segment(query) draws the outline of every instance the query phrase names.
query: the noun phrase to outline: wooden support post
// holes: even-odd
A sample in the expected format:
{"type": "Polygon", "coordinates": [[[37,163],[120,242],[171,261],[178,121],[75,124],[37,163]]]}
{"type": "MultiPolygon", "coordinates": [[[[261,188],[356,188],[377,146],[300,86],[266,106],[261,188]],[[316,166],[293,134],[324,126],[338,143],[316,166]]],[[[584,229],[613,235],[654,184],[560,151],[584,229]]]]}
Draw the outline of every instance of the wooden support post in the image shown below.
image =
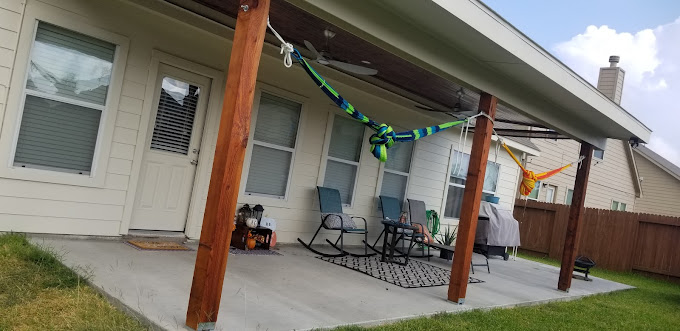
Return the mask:
{"type": "Polygon", "coordinates": [[[578,246],[580,238],[581,224],[583,220],[585,212],[585,200],[589,174],[592,162],[594,147],[586,142],[581,143],[580,155],[585,157],[577,170],[571,206],[570,208],[568,221],[564,244],[560,273],[557,289],[568,292],[570,288],[573,272],[574,264],[578,251],[578,246]]]}
{"type": "Polygon", "coordinates": [[[234,39],[232,46],[225,92],[208,195],[196,261],[187,314],[186,325],[194,329],[213,329],[218,314],[230,243],[244,158],[249,134],[251,110],[254,96],[256,78],[266,30],[270,0],[241,0],[237,18],[234,39]]]}
{"type": "MultiPolygon", "coordinates": [[[[464,192],[453,261],[448,292],[448,300],[463,304],[465,299],[469,276],[469,271],[482,193],[492,134],[493,122],[487,117],[477,117],[464,192]]],[[[496,97],[486,93],[482,93],[480,98],[479,111],[487,114],[491,119],[495,119],[497,101],[496,97]]]]}

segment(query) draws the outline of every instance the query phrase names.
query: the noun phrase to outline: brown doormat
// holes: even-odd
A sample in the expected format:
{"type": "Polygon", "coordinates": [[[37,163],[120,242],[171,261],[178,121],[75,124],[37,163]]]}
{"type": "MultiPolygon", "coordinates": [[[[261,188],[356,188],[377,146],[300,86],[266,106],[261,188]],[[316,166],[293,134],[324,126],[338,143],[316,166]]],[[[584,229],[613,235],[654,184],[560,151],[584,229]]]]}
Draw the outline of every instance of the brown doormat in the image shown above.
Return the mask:
{"type": "Polygon", "coordinates": [[[160,241],[131,240],[127,240],[125,243],[137,249],[142,250],[167,251],[190,251],[190,248],[182,244],[176,242],[160,241]]]}

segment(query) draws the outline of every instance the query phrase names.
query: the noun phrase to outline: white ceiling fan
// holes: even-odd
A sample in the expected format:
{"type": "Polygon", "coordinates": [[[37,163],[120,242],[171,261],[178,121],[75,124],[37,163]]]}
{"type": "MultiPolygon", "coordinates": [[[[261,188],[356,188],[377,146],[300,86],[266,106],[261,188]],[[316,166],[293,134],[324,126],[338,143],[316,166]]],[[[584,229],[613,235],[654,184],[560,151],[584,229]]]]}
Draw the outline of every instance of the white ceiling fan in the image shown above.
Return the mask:
{"type": "Polygon", "coordinates": [[[337,34],[329,29],[325,29],[324,34],[326,41],[325,49],[322,49],[321,52],[317,51],[315,47],[308,41],[304,40],[305,45],[316,57],[316,59],[312,60],[322,65],[328,65],[342,70],[348,72],[360,75],[375,75],[378,71],[375,69],[365,67],[348,63],[334,60],[330,52],[329,41],[337,34]]]}

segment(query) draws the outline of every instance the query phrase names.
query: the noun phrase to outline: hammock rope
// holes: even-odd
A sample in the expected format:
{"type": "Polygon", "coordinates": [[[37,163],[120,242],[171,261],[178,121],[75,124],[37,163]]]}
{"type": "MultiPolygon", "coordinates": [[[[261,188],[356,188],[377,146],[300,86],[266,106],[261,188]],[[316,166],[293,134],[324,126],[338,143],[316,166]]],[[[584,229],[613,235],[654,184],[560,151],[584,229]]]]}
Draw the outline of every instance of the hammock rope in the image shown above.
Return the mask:
{"type": "Polygon", "coordinates": [[[575,164],[579,164],[585,157],[581,155],[578,160],[569,164],[563,166],[559,168],[545,172],[536,174],[532,171],[526,169],[517,158],[511,151],[505,142],[498,136],[501,145],[511,157],[520,168],[522,170],[523,176],[522,181],[520,187],[520,194],[524,196],[528,196],[533,190],[537,181],[543,180],[553,176],[570,167],[575,164]]]}
{"type": "MultiPolygon", "coordinates": [[[[387,150],[397,142],[405,142],[414,141],[458,125],[467,124],[461,132],[461,138],[458,143],[463,145],[459,152],[462,162],[462,154],[465,148],[470,122],[473,118],[484,116],[490,119],[493,126],[494,121],[485,113],[481,112],[474,116],[465,119],[414,130],[402,132],[395,132],[391,126],[383,123],[377,123],[357,110],[325,81],[321,75],[317,73],[292,44],[285,41],[282,37],[272,26],[268,17],[267,26],[281,43],[281,49],[280,54],[284,54],[284,65],[289,69],[292,65],[292,57],[296,60],[315,83],[335,104],[346,112],[351,117],[369,127],[376,132],[370,137],[371,153],[382,162],[387,162],[387,150]]],[[[579,163],[585,158],[581,156],[578,161],[568,164],[560,168],[537,174],[525,168],[507,146],[495,129],[493,132],[498,138],[495,157],[497,162],[499,148],[498,141],[523,172],[523,178],[520,187],[520,193],[525,196],[529,195],[534,188],[537,181],[551,177],[575,164],[579,163]]]]}
{"type": "Polygon", "coordinates": [[[382,162],[387,161],[387,149],[393,146],[395,142],[405,142],[414,141],[439,132],[452,127],[468,122],[470,118],[414,130],[401,132],[395,132],[392,127],[384,123],[378,123],[368,117],[360,112],[329,85],[311,66],[301,55],[297,49],[294,49],[292,53],[293,58],[300,63],[309,76],[322,91],[339,107],[345,111],[348,115],[377,132],[370,137],[369,141],[371,145],[371,153],[382,162]]]}

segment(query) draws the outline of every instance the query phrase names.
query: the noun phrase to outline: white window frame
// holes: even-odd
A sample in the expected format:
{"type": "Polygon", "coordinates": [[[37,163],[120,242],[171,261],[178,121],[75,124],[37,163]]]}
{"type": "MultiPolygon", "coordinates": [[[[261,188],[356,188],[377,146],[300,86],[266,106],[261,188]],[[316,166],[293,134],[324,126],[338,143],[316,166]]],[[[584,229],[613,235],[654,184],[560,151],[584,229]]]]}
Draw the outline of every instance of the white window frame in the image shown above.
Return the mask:
{"type": "Polygon", "coordinates": [[[597,161],[603,161],[605,157],[605,150],[601,150],[595,149],[593,151],[593,158],[597,161]],[[602,153],[602,157],[597,157],[594,153],[598,151],[601,151],[602,153]]]}
{"type": "Polygon", "coordinates": [[[286,187],[284,196],[273,195],[269,194],[247,192],[246,189],[247,180],[250,173],[248,170],[243,174],[241,184],[241,195],[246,196],[262,197],[277,200],[288,201],[291,184],[293,177],[296,155],[296,151],[299,146],[300,140],[302,136],[304,116],[309,101],[305,97],[265,84],[259,84],[256,89],[251,116],[251,122],[248,147],[246,156],[244,160],[244,164],[250,164],[252,157],[253,149],[255,145],[284,151],[291,152],[291,162],[287,179],[286,187]],[[292,148],[254,140],[254,137],[262,92],[294,102],[299,103],[301,107],[296,136],[295,146],[292,148]]]}
{"type": "Polygon", "coordinates": [[[617,211],[626,211],[627,207],[627,203],[621,202],[622,201],[617,201],[612,199],[611,202],[610,206],[610,210],[617,211]],[[613,206],[615,202],[617,204],[617,208],[615,209],[614,210],[613,206]],[[624,209],[621,209],[623,204],[624,207],[625,205],[624,209]]]}
{"type": "Polygon", "coordinates": [[[572,204],[573,202],[573,192],[574,190],[570,188],[567,187],[566,190],[567,190],[565,194],[564,204],[567,205],[571,205],[568,203],[569,191],[572,191],[572,204]]]}
{"type": "Polygon", "coordinates": [[[555,199],[557,194],[557,187],[553,185],[547,184],[545,186],[546,191],[545,202],[550,203],[555,203],[555,199]],[[547,198],[547,194],[550,189],[552,189],[553,195],[551,201],[548,201],[547,198]]]}
{"type": "Polygon", "coordinates": [[[346,113],[333,109],[328,111],[328,117],[322,153],[321,168],[320,166],[319,175],[317,181],[317,186],[324,186],[325,176],[328,160],[330,160],[356,166],[357,170],[354,182],[351,201],[348,205],[343,203],[343,207],[347,207],[351,209],[354,205],[360,173],[360,166],[363,159],[364,147],[364,143],[368,141],[368,136],[369,132],[365,126],[364,127],[362,142],[359,153],[359,161],[351,161],[329,156],[330,142],[331,142],[333,127],[335,116],[347,116],[346,113]]]}
{"type": "Polygon", "coordinates": [[[527,200],[539,201],[541,191],[541,187],[542,183],[541,181],[537,181],[534,189],[535,189],[539,190],[537,192],[536,198],[532,198],[528,195],[526,196],[527,200]]]}
{"type": "MultiPolygon", "coordinates": [[[[456,157],[455,158],[456,152],[461,152],[461,153],[470,155],[470,153],[463,152],[456,150],[454,145],[452,145],[450,153],[449,161],[449,165],[447,169],[446,180],[447,185],[445,187],[441,210],[441,214],[440,214],[443,219],[454,220],[459,220],[459,218],[445,216],[446,205],[448,196],[449,188],[451,186],[459,187],[464,189],[466,185],[451,182],[451,173],[456,157]]],[[[487,159],[487,162],[490,162],[498,164],[498,176],[496,184],[496,191],[482,190],[483,193],[490,194],[496,196],[498,189],[498,185],[500,181],[502,166],[501,164],[487,159]]]]}
{"type": "Polygon", "coordinates": [[[32,31],[20,34],[15,59],[15,75],[11,77],[10,86],[19,87],[10,91],[7,100],[6,110],[15,110],[10,112],[5,112],[4,129],[0,137],[0,165],[0,177],[33,181],[92,187],[104,187],[117,114],[122,91],[123,79],[129,47],[129,39],[125,37],[75,19],[71,13],[39,3],[33,3],[26,8],[21,31],[32,31]],[[104,106],[47,94],[31,90],[26,87],[39,22],[50,24],[98,39],[116,45],[112,67],[111,77],[104,106]],[[81,174],[67,169],[39,166],[23,167],[14,165],[16,148],[27,95],[38,97],[99,110],[101,114],[91,168],[89,174],[81,174]]]}
{"type": "Polygon", "coordinates": [[[414,164],[416,145],[419,141],[414,141],[412,145],[411,158],[409,164],[409,172],[403,172],[386,168],[386,162],[380,162],[379,172],[378,179],[378,185],[376,185],[376,191],[375,196],[377,200],[381,194],[384,178],[384,173],[387,172],[393,174],[404,176],[406,177],[406,189],[402,198],[402,200],[405,204],[407,200],[409,187],[411,178],[410,174],[414,164]]]}

